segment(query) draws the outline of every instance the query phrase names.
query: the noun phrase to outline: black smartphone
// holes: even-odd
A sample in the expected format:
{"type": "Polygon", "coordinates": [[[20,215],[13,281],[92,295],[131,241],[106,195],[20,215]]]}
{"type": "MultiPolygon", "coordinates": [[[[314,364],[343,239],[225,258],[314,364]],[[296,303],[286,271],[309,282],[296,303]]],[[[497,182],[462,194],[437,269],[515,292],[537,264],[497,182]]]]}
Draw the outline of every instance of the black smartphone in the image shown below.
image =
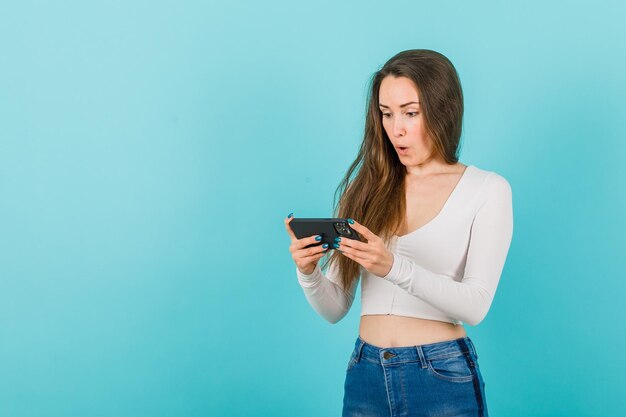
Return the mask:
{"type": "Polygon", "coordinates": [[[321,241],[313,244],[308,245],[304,248],[315,246],[325,243],[329,243],[329,249],[331,249],[336,237],[348,238],[362,241],[357,232],[349,226],[348,220],[341,218],[294,218],[289,224],[297,238],[300,239],[314,235],[322,235],[321,241]]]}

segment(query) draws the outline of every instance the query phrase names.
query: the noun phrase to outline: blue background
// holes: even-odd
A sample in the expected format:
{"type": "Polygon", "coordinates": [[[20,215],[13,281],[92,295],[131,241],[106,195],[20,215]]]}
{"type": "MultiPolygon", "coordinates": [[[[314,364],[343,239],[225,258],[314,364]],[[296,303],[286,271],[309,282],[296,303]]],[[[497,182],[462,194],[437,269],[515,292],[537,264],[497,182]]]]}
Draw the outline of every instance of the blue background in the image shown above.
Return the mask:
{"type": "Polygon", "coordinates": [[[295,3],[291,2],[22,2],[3,3],[0,31],[0,416],[321,416],[340,415],[345,367],[358,331],[360,296],[345,319],[332,326],[311,310],[298,284],[283,221],[292,210],[296,217],[330,216],[333,192],[354,157],[362,137],[367,81],[386,60],[403,49],[424,48],[440,51],[454,63],[462,81],[466,104],[461,162],[501,173],[512,185],[515,217],[514,237],[498,291],[488,317],[477,327],[465,326],[480,355],[491,416],[619,416],[626,407],[622,378],[626,371],[623,301],[626,297],[624,250],[626,100],[625,8],[621,2],[340,2],[295,3]]]}

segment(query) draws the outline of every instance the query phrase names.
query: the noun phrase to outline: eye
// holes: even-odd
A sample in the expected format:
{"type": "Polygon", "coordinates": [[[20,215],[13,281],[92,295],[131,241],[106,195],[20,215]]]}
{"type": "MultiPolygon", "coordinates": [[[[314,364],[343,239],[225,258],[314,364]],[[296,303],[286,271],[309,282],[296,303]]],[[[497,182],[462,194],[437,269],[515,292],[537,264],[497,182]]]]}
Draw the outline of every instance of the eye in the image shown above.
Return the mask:
{"type": "Polygon", "coordinates": [[[419,113],[417,112],[408,112],[405,114],[410,115],[410,117],[413,117],[417,115],[419,113]],[[414,116],[411,116],[412,114],[414,116]]]}
{"type": "Polygon", "coordinates": [[[384,118],[388,118],[390,115],[390,113],[382,113],[382,115],[384,118]]]}

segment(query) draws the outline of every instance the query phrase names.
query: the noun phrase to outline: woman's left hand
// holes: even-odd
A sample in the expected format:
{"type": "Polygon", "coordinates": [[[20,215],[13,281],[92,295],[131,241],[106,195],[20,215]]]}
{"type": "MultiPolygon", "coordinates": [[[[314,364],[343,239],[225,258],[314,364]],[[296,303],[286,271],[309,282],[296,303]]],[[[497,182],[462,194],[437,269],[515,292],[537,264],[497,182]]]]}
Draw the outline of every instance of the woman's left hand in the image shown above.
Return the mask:
{"type": "Polygon", "coordinates": [[[387,275],[390,271],[394,260],[393,255],[386,247],[382,239],[373,233],[368,228],[351,219],[355,223],[350,223],[350,227],[357,231],[368,242],[363,242],[348,238],[342,237],[339,243],[339,248],[337,248],[342,254],[360,264],[368,271],[376,276],[383,277],[387,275]]]}

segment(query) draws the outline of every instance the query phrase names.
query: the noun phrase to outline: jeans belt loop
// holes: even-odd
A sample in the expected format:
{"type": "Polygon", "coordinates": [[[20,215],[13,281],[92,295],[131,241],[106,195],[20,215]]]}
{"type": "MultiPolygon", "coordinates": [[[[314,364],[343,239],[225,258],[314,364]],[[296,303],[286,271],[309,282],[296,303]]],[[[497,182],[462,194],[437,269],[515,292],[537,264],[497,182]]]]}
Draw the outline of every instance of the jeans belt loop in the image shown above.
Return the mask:
{"type": "Polygon", "coordinates": [[[477,360],[478,358],[478,357],[476,349],[471,339],[468,336],[467,341],[468,339],[468,344],[470,347],[473,353],[477,360]]]}
{"type": "Polygon", "coordinates": [[[424,369],[428,367],[422,347],[420,345],[416,345],[418,346],[415,346],[418,354],[421,366],[424,369]]]}
{"type": "Polygon", "coordinates": [[[355,356],[355,361],[357,364],[360,360],[362,352],[363,347],[365,343],[363,342],[365,341],[361,341],[358,347],[358,351],[356,357],[355,356]]]}

